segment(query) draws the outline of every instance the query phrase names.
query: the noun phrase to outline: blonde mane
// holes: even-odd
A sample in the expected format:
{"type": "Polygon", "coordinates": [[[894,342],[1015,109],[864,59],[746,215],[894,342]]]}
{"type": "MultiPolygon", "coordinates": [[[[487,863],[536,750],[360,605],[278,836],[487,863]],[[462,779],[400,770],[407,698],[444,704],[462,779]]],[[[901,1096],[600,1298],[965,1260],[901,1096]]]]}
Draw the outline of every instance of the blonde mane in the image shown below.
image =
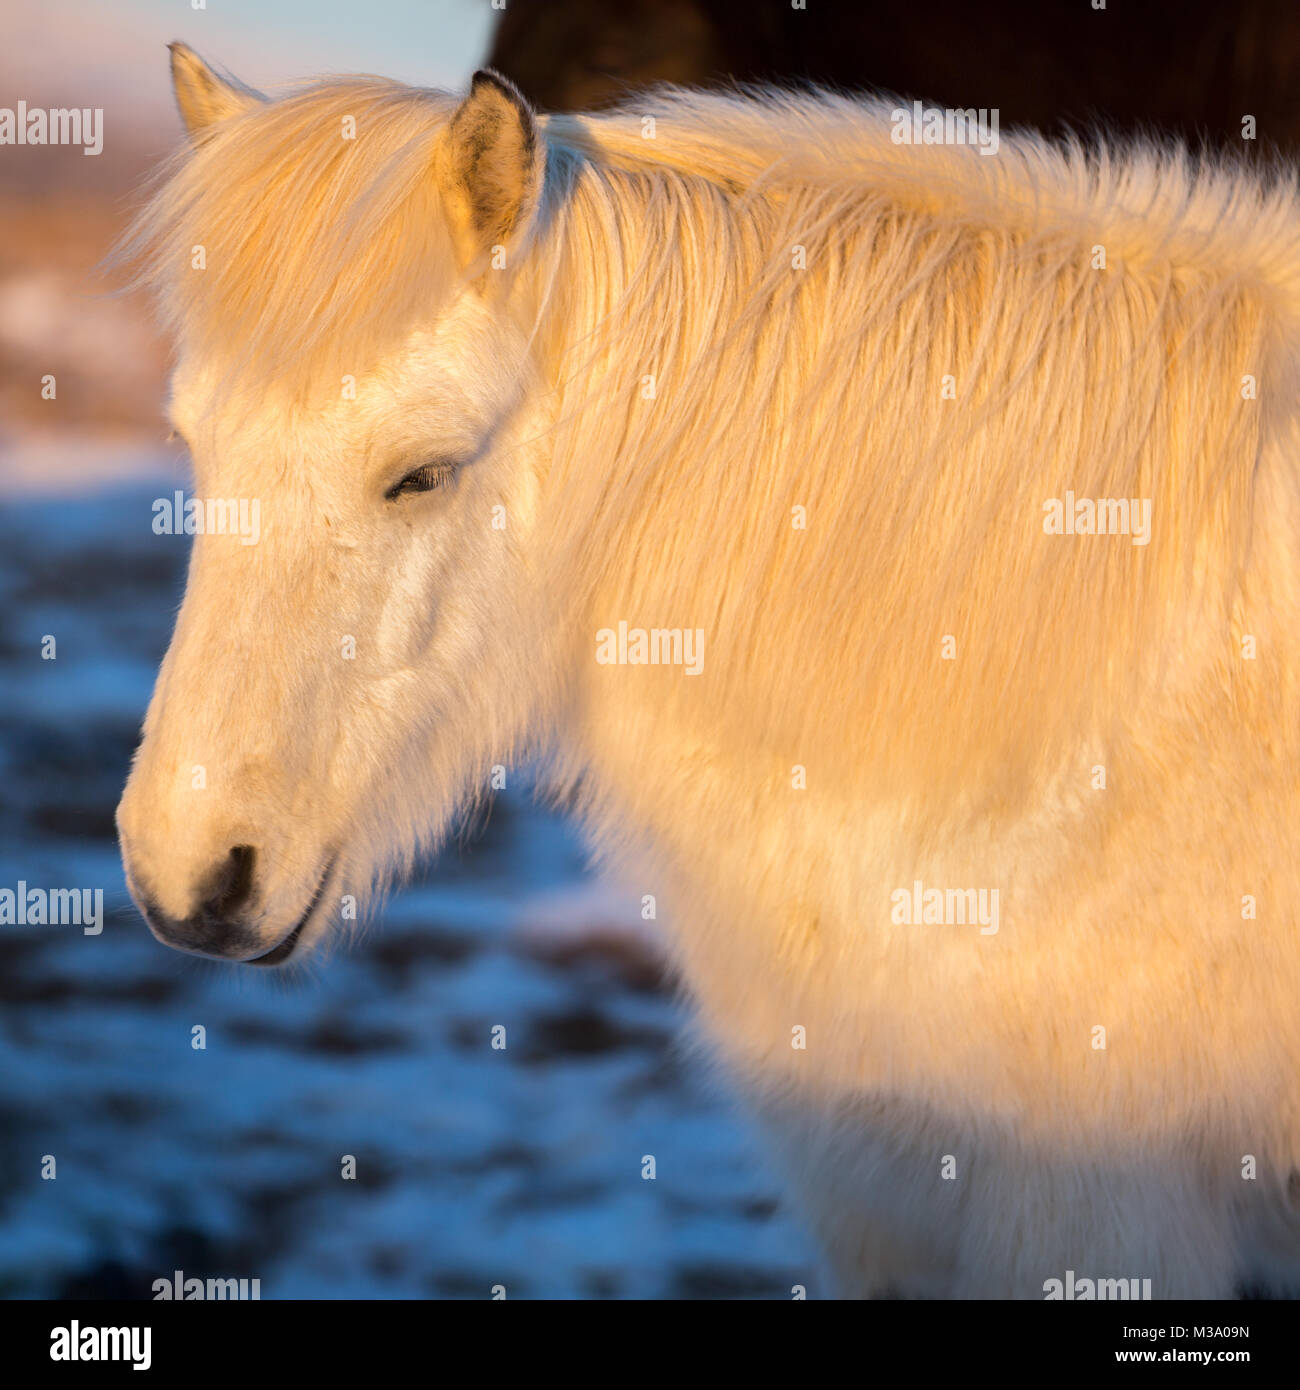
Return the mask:
{"type": "MultiPolygon", "coordinates": [[[[549,118],[547,192],[537,243],[514,269],[562,409],[551,488],[556,538],[592,602],[711,630],[716,699],[766,692],[753,736],[776,758],[818,759],[829,699],[849,668],[843,711],[881,710],[857,730],[862,761],[844,760],[841,723],[816,773],[833,783],[868,765],[882,794],[915,787],[985,786],[980,811],[1029,786],[1069,737],[1104,741],[1149,682],[1167,679],[1168,640],[1190,609],[1224,627],[1236,600],[1261,440],[1292,412],[1296,363],[1277,348],[1300,317],[1300,222],[1295,181],[1196,164],[1181,150],[1055,148],[1032,136],[1004,137],[996,158],[969,148],[893,144],[887,102],[766,91],[725,97],[664,89],[610,115],[549,118]],[[1040,535],[1042,502],[1069,490],[1080,497],[1152,498],[1156,537],[1150,547],[1062,545],[1040,535]],[[825,614],[804,643],[771,640],[803,628],[813,592],[825,614]],[[927,746],[941,707],[960,744],[927,746]],[[1008,592],[1026,599],[1015,622],[993,596],[1008,592]],[[944,635],[970,660],[939,663],[944,635]],[[1258,402],[1240,399],[1244,375],[1261,382],[1258,402]],[[807,531],[792,530],[792,508],[806,508],[807,531]]],[[[360,77],[317,85],[229,120],[176,163],[127,240],[178,339],[262,384],[334,382],[437,313],[458,278],[430,170],[451,97],[360,77]]]]}

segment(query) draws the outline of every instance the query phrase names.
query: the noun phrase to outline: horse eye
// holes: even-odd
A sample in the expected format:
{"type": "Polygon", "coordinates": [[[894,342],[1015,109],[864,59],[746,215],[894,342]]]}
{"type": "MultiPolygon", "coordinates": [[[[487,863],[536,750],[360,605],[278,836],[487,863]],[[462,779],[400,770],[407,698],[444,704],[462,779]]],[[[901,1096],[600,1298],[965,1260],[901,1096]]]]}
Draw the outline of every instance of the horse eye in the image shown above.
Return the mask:
{"type": "Polygon", "coordinates": [[[388,500],[393,500],[404,494],[427,492],[446,485],[455,475],[456,465],[446,459],[426,464],[414,470],[386,491],[385,496],[388,500]]]}

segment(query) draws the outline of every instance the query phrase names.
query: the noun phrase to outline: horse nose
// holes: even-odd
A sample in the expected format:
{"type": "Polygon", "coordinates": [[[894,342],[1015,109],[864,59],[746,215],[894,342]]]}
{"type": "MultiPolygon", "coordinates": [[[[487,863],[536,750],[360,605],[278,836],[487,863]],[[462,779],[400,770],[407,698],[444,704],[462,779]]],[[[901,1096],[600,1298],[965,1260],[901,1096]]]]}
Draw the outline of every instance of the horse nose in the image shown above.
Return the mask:
{"type": "Polygon", "coordinates": [[[254,896],[256,852],[253,847],[243,845],[232,848],[225,860],[204,880],[197,907],[188,917],[177,919],[164,914],[151,900],[143,904],[144,915],[154,933],[167,944],[185,950],[220,956],[241,956],[257,949],[260,940],[243,919],[243,912],[254,896]]]}
{"type": "Polygon", "coordinates": [[[240,845],[232,848],[226,860],[211,877],[208,896],[201,903],[199,912],[219,921],[228,920],[248,904],[253,896],[255,851],[251,846],[240,845]]]}

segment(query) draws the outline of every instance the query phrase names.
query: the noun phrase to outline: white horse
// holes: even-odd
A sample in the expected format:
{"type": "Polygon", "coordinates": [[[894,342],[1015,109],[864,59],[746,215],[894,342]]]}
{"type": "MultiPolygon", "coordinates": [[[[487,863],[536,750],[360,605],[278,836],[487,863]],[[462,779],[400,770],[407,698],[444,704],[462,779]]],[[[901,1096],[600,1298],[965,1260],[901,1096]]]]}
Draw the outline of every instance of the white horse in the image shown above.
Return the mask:
{"type": "Polygon", "coordinates": [[[602,116],[536,118],[508,81],[480,72],[464,101],[371,78],[330,81],[270,103],[175,48],[173,80],[190,140],[128,242],[178,342],[170,415],[192,451],[198,497],[258,501],[260,538],[196,537],[188,587],[118,816],[129,885],[157,937],[186,951],[265,965],[299,959],[347,922],[349,905],[442,836],[500,763],[540,755],[577,798],[602,856],[660,904],[704,1037],[752,1102],[845,1294],[1043,1298],[1087,1280],[1149,1280],[1157,1298],[1300,1284],[1300,945],[1298,929],[1300,204],[1295,188],[1146,147],[1090,152],[1004,135],[994,158],[966,145],[902,143],[889,104],[827,95],[655,93],[602,116]]]}

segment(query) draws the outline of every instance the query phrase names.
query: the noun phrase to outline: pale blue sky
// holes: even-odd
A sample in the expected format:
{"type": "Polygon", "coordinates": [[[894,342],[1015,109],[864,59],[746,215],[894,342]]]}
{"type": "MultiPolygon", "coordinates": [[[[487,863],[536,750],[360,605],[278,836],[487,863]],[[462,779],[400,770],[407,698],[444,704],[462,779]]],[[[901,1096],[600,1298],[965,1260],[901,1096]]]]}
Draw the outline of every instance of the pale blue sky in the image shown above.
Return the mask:
{"type": "Polygon", "coordinates": [[[254,85],[268,85],[322,72],[372,72],[422,85],[450,87],[461,86],[484,55],[494,16],[488,0],[206,0],[206,9],[196,10],[188,0],[120,0],[113,7],[125,20],[129,11],[135,28],[154,30],[161,43],[177,37],[254,85]]]}
{"type": "Polygon", "coordinates": [[[103,106],[118,130],[135,122],[170,130],[174,122],[166,46],[172,39],[186,42],[210,63],[268,94],[295,82],[336,73],[371,73],[423,86],[462,91],[487,54],[495,16],[489,0],[207,0],[205,9],[185,0],[0,0],[0,86],[36,105],[69,104],[103,106]]]}

